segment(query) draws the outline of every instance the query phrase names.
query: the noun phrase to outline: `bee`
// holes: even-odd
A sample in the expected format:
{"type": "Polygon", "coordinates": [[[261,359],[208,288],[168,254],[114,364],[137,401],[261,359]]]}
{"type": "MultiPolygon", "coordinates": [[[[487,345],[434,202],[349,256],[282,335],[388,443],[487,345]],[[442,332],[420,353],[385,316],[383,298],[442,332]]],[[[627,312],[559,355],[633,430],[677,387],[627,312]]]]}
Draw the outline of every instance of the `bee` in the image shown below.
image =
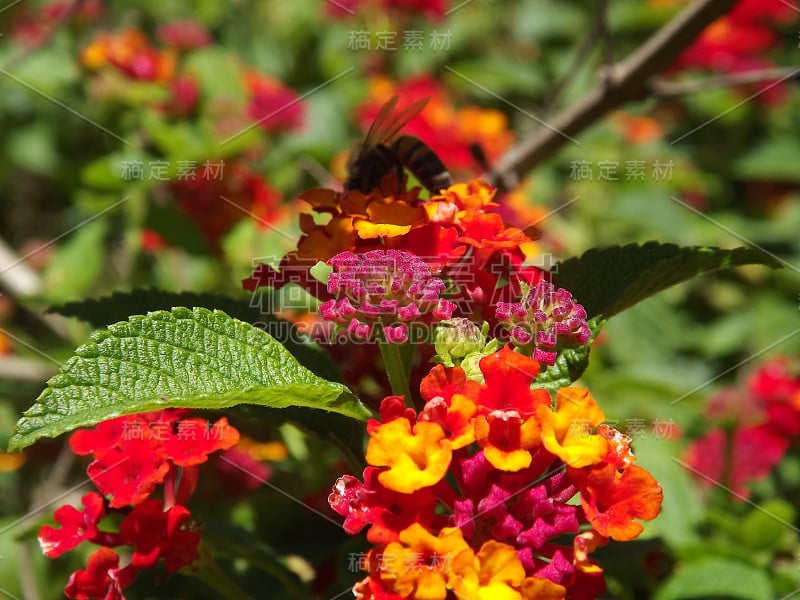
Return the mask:
{"type": "Polygon", "coordinates": [[[435,193],[451,184],[451,177],[446,167],[435,153],[421,140],[411,135],[398,135],[404,126],[422,111],[429,99],[425,98],[415,102],[401,111],[396,112],[399,96],[395,96],[383,105],[361,144],[348,162],[348,177],[344,184],[345,190],[359,190],[366,194],[379,187],[384,177],[394,171],[397,175],[398,187],[402,179],[404,168],[408,169],[431,193],[435,193]]]}

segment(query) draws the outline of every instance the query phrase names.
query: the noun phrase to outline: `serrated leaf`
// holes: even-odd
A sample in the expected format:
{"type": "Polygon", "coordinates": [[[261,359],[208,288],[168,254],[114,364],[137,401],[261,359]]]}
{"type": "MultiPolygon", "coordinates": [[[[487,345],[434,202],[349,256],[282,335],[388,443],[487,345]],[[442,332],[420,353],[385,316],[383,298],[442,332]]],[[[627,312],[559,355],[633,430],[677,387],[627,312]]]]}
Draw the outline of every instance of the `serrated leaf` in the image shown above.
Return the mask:
{"type": "Polygon", "coordinates": [[[122,292],[114,292],[109,296],[66,303],[52,306],[47,309],[47,313],[55,313],[70,317],[76,317],[98,328],[127,319],[129,315],[160,310],[168,310],[180,306],[201,307],[211,309],[219,309],[234,318],[251,323],[261,320],[264,316],[260,305],[250,305],[244,300],[218,294],[189,292],[171,292],[154,289],[145,288],[122,292]]]}
{"type": "Polygon", "coordinates": [[[152,289],[138,289],[128,292],[114,292],[111,296],[68,303],[49,307],[47,311],[81,319],[97,328],[125,320],[130,314],[172,309],[181,306],[206,308],[210,310],[218,309],[232,317],[248,323],[255,324],[283,344],[301,364],[324,379],[341,381],[340,371],[327,353],[306,335],[300,333],[293,324],[271,314],[271,308],[277,300],[266,291],[247,300],[216,294],[188,292],[169,292],[152,289]]]}
{"type": "Polygon", "coordinates": [[[589,342],[575,349],[566,349],[559,352],[553,365],[549,366],[539,374],[533,382],[533,387],[546,389],[552,393],[563,387],[569,386],[581,376],[588,366],[591,343],[606,323],[601,317],[597,317],[587,322],[593,336],[589,342]]]}
{"type": "Polygon", "coordinates": [[[175,308],[132,317],[96,333],[65,363],[59,374],[50,379],[45,390],[17,424],[9,446],[13,451],[23,448],[43,437],[54,437],[69,431],[123,415],[172,407],[221,409],[243,404],[252,404],[274,408],[303,407],[334,412],[356,419],[366,419],[372,415],[343,385],[320,378],[304,367],[274,338],[260,329],[235,319],[218,310],[175,308]]]}
{"type": "Polygon", "coordinates": [[[590,249],[582,255],[557,264],[555,279],[558,286],[568,289],[585,308],[590,317],[601,315],[608,318],[660,291],[705,272],[729,267],[756,264],[777,268],[781,266],[779,261],[760,250],[749,248],[723,249],[708,247],[683,247],[655,242],[648,242],[641,246],[636,244],[590,249]]]}
{"type": "Polygon", "coordinates": [[[761,569],[749,564],[727,558],[710,557],[682,565],[668,581],[663,585],[655,596],[656,600],[678,600],[710,598],[724,598],[748,600],[768,600],[775,597],[767,574],[761,569]]]}

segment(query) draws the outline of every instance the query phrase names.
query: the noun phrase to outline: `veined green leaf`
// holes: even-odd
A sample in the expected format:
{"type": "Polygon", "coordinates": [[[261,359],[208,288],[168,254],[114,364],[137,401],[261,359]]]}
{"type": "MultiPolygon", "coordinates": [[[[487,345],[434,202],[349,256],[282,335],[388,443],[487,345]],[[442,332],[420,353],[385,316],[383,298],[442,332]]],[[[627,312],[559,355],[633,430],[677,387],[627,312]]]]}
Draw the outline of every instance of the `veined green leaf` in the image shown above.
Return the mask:
{"type": "Polygon", "coordinates": [[[170,311],[160,311],[131,317],[94,334],[87,343],[79,347],[17,424],[9,445],[10,450],[19,450],[44,437],[54,437],[69,431],[123,415],[172,407],[221,409],[243,404],[252,404],[274,408],[301,407],[329,411],[357,419],[366,420],[371,414],[343,385],[320,378],[298,363],[280,343],[262,330],[232,318],[218,310],[175,308],[170,311]]]}
{"type": "Polygon", "coordinates": [[[674,244],[663,244],[656,242],[648,242],[643,245],[630,245],[591,249],[579,257],[572,258],[558,264],[555,279],[559,287],[567,288],[585,308],[590,318],[602,314],[606,319],[660,291],[705,272],[730,267],[755,264],[776,268],[781,266],[777,260],[760,250],[752,248],[721,249],[710,247],[681,247],[674,244]]]}

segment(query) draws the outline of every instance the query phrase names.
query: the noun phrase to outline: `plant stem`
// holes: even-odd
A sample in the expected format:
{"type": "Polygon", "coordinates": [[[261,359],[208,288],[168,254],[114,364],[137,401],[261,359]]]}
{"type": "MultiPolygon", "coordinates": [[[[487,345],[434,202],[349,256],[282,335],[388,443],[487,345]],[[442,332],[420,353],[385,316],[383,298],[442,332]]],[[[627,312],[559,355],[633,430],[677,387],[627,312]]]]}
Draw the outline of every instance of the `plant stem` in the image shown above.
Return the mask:
{"type": "Polygon", "coordinates": [[[384,363],[389,379],[393,395],[402,395],[407,406],[413,407],[413,401],[411,397],[408,379],[413,355],[413,347],[407,342],[399,344],[380,341],[378,343],[384,363]]]}

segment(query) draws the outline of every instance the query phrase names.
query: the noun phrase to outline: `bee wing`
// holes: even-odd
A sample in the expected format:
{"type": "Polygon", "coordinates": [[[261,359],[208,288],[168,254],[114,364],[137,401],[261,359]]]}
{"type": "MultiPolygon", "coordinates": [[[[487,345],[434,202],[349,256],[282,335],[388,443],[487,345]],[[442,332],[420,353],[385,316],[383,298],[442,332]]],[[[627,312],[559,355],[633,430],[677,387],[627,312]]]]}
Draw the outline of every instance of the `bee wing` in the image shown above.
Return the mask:
{"type": "Polygon", "coordinates": [[[398,113],[394,113],[400,96],[395,95],[383,105],[366,135],[362,148],[367,148],[381,144],[388,144],[399,132],[405,125],[422,111],[430,99],[425,97],[413,103],[398,113]]]}

